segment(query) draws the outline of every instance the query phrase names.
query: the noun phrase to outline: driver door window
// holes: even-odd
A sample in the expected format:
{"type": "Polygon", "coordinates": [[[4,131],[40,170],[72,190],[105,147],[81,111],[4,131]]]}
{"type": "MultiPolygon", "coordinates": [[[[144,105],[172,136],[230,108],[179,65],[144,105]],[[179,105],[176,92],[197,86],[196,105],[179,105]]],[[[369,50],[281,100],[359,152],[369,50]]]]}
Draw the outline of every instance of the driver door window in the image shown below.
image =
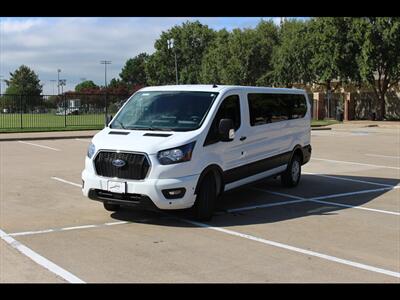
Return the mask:
{"type": "Polygon", "coordinates": [[[219,142],[218,126],[221,119],[232,119],[234,126],[235,131],[237,131],[241,124],[240,103],[240,99],[238,95],[231,95],[224,99],[220,107],[219,108],[217,113],[210,128],[209,132],[205,141],[204,146],[212,144],[219,142]]]}

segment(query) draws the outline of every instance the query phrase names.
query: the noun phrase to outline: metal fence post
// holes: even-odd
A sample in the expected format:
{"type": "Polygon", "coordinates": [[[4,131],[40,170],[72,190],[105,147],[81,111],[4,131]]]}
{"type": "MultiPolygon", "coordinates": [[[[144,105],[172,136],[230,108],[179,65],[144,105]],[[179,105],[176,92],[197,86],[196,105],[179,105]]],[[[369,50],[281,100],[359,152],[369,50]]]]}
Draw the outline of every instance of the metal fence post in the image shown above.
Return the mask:
{"type": "Polygon", "coordinates": [[[64,99],[64,127],[68,126],[67,125],[67,117],[66,119],[67,115],[67,107],[66,96],[65,94],[63,95],[64,99]]]}
{"type": "Polygon", "coordinates": [[[23,121],[22,106],[22,99],[23,95],[20,95],[20,128],[23,129],[23,121]]]}
{"type": "Polygon", "coordinates": [[[105,97],[105,125],[107,122],[107,111],[108,113],[107,106],[107,92],[106,90],[105,97]]]}

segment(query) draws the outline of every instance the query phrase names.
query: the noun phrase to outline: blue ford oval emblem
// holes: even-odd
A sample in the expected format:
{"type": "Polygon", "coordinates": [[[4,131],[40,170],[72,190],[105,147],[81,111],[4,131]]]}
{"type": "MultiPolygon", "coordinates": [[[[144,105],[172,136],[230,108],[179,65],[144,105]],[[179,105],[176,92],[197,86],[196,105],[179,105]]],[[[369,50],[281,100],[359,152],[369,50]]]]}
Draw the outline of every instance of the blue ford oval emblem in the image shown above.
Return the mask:
{"type": "Polygon", "coordinates": [[[112,163],[113,166],[120,168],[126,165],[126,162],[125,161],[120,159],[115,159],[117,160],[113,160],[112,163]]]}

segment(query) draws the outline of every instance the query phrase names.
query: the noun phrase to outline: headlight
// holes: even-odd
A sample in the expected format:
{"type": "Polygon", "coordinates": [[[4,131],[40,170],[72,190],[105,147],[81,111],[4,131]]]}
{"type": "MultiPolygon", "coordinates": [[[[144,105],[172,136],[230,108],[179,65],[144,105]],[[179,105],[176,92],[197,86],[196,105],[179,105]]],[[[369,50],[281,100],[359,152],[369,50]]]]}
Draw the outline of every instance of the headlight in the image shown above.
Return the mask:
{"type": "Polygon", "coordinates": [[[95,153],[95,145],[92,143],[90,143],[90,144],[87,151],[87,156],[90,158],[92,158],[95,153]]]}
{"type": "Polygon", "coordinates": [[[195,142],[191,142],[191,143],[184,145],[183,146],[159,151],[157,157],[159,161],[162,165],[166,165],[189,161],[191,160],[192,152],[194,148],[195,142]]]}

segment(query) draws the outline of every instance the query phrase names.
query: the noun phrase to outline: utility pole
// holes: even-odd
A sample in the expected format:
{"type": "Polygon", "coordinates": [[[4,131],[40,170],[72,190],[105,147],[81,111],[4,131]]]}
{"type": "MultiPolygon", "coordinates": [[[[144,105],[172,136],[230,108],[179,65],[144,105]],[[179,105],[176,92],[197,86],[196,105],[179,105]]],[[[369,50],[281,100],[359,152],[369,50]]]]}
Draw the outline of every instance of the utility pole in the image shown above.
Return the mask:
{"type": "Polygon", "coordinates": [[[4,75],[0,75],[0,95],[1,95],[2,83],[3,79],[1,79],[3,76],[4,75]]]}
{"type": "Polygon", "coordinates": [[[58,89],[58,96],[60,93],[60,82],[59,75],[61,71],[61,69],[59,69],[57,70],[58,76],[58,85],[57,83],[58,89]]]}
{"type": "Polygon", "coordinates": [[[177,58],[176,51],[174,47],[174,39],[172,38],[167,40],[167,45],[168,49],[172,49],[174,53],[175,59],[175,69],[176,81],[177,86],[178,84],[178,75],[177,58]]]}

